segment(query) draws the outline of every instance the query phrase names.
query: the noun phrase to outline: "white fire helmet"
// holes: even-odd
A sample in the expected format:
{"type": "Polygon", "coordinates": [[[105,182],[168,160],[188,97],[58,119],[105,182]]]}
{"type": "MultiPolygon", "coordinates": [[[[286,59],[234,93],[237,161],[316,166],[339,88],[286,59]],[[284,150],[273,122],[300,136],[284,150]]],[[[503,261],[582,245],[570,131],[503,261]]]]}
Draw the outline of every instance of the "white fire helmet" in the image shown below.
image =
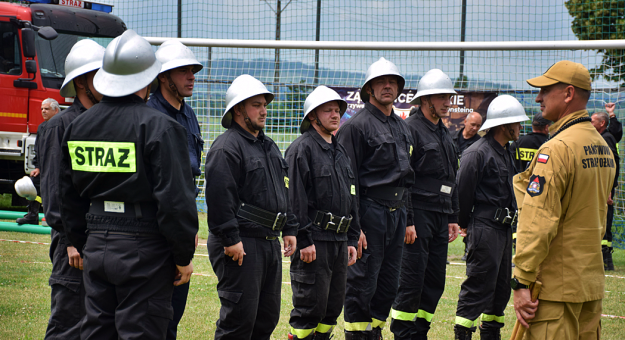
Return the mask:
{"type": "Polygon", "coordinates": [[[193,65],[193,74],[198,72],[204,67],[196,58],[192,50],[177,40],[167,40],[160,46],[156,52],[156,57],[162,64],[160,73],[180,67],[193,65]]]}
{"type": "Polygon", "coordinates": [[[481,131],[502,125],[513,123],[521,122],[529,120],[528,116],[527,116],[523,107],[517,99],[509,95],[502,95],[495,98],[490,104],[487,111],[486,121],[479,130],[481,131]]]}
{"type": "Polygon", "coordinates": [[[25,175],[24,177],[16,181],[14,186],[17,194],[21,197],[23,197],[30,201],[36,200],[37,196],[37,191],[30,177],[25,175]]]}
{"type": "Polygon", "coordinates": [[[308,114],[321,105],[333,101],[337,101],[339,105],[340,113],[341,118],[345,112],[347,108],[347,102],[341,98],[339,94],[335,91],[325,86],[322,85],[317,87],[314,91],[309,94],[305,101],[304,106],[304,116],[300,125],[300,133],[304,133],[306,131],[310,128],[311,124],[310,120],[307,119],[308,114]]]}
{"type": "Polygon", "coordinates": [[[415,105],[420,105],[421,101],[420,97],[436,94],[458,94],[454,89],[453,84],[449,76],[439,69],[431,69],[420,79],[418,86],[418,90],[416,95],[410,104],[415,105]]]}
{"type": "Polygon", "coordinates": [[[224,128],[230,128],[233,119],[231,110],[236,105],[244,101],[245,100],[258,95],[264,94],[268,105],[274,99],[274,95],[268,90],[262,82],[252,76],[247,74],[243,74],[234,80],[226,92],[226,108],[221,119],[221,123],[224,128]]]}
{"type": "Polygon", "coordinates": [[[75,97],[76,93],[73,81],[76,78],[82,75],[101,68],[103,57],[105,52],[105,48],[94,41],[90,39],[83,39],[74,44],[66,58],[65,63],[65,78],[60,90],[60,95],[64,97],[75,97]]]}
{"type": "Polygon", "coordinates": [[[96,74],[93,81],[95,89],[103,95],[111,97],[121,97],[132,94],[146,87],[154,82],[161,69],[161,63],[157,59],[149,42],[132,30],[127,30],[120,36],[111,41],[107,47],[104,55],[102,68],[96,74]]]}
{"type": "Polygon", "coordinates": [[[379,60],[370,65],[367,71],[365,83],[362,85],[360,96],[363,102],[369,102],[369,94],[365,90],[366,85],[373,79],[381,76],[390,75],[394,75],[398,77],[398,90],[397,97],[401,94],[404,88],[405,83],[405,79],[399,72],[397,66],[393,63],[382,57],[379,60]]]}

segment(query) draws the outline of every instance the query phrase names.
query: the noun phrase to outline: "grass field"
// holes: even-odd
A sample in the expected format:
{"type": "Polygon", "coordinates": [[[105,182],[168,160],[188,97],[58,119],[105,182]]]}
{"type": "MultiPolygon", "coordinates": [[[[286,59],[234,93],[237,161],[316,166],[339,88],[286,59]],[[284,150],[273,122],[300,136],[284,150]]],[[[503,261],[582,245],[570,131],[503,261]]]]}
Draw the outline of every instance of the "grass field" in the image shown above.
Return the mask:
{"type": "MultiPolygon", "coordinates": [[[[45,332],[49,315],[50,291],[48,280],[51,269],[47,245],[17,243],[0,241],[0,339],[42,339],[45,332]]],[[[194,261],[195,274],[192,279],[191,288],[186,311],[179,327],[179,339],[212,339],[220,306],[216,291],[217,280],[213,273],[207,256],[206,243],[207,232],[205,215],[201,214],[200,246],[198,247],[194,261]]],[[[437,309],[430,333],[430,339],[453,339],[453,328],[456,306],[460,285],[465,276],[465,265],[459,260],[463,247],[462,242],[458,240],[451,244],[449,253],[452,264],[447,267],[447,280],[446,289],[437,309]]],[[[602,318],[602,339],[623,339],[625,328],[625,251],[619,249],[613,254],[617,270],[606,277],[606,290],[602,314],[609,315],[602,318]]],[[[281,318],[272,339],[286,339],[289,327],[288,316],[292,306],[288,272],[289,268],[288,259],[284,259],[283,268],[283,281],[281,318]]],[[[49,235],[40,235],[20,233],[0,232],[0,239],[50,243],[49,235]]],[[[510,305],[506,310],[506,324],[502,334],[503,339],[509,338],[515,319],[513,309],[510,305]]],[[[336,340],[343,339],[342,316],[334,332],[336,340]]],[[[392,339],[392,334],[385,328],[384,335],[385,339],[392,339]]]]}

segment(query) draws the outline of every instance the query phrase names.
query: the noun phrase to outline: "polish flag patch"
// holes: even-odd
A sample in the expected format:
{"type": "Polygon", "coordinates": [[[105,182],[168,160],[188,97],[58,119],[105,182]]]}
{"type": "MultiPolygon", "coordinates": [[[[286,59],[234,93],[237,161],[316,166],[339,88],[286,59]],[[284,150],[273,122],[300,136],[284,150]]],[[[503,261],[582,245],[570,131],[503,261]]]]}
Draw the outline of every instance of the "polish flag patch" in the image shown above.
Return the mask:
{"type": "Polygon", "coordinates": [[[548,162],[549,156],[544,154],[538,154],[537,158],[537,162],[545,164],[548,162]]]}

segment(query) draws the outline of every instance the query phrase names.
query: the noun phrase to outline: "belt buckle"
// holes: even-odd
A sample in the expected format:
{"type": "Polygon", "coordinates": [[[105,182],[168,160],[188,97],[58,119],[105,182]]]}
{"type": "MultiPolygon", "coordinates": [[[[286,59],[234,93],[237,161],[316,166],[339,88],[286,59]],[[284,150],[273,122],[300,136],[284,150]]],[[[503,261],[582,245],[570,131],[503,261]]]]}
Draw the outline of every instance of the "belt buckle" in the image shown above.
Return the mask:
{"type": "MultiPolygon", "coordinates": [[[[506,215],[501,223],[503,224],[507,224],[512,222],[514,218],[514,217],[510,215],[510,210],[507,208],[505,208],[505,210],[507,214],[507,217],[506,215]]],[[[515,215],[516,217],[516,214],[515,215]]]]}
{"type": "Polygon", "coordinates": [[[328,222],[326,224],[324,228],[324,230],[328,230],[329,226],[331,225],[336,226],[336,224],[332,221],[333,217],[332,213],[328,212],[327,212],[323,214],[328,218],[328,222]]]}
{"type": "Polygon", "coordinates": [[[343,222],[347,219],[343,216],[342,216],[336,231],[337,234],[341,232],[342,232],[341,227],[343,224],[343,222]]]}
{"type": "Polygon", "coordinates": [[[393,212],[398,209],[396,208],[389,208],[390,213],[391,212],[393,212]]]}
{"type": "Polygon", "coordinates": [[[276,218],[275,219],[272,227],[272,231],[275,231],[275,229],[281,216],[285,216],[286,215],[280,212],[276,214],[276,218]]]}
{"type": "Polygon", "coordinates": [[[276,236],[268,236],[264,238],[267,240],[271,240],[269,241],[275,240],[279,237],[276,236]]]}

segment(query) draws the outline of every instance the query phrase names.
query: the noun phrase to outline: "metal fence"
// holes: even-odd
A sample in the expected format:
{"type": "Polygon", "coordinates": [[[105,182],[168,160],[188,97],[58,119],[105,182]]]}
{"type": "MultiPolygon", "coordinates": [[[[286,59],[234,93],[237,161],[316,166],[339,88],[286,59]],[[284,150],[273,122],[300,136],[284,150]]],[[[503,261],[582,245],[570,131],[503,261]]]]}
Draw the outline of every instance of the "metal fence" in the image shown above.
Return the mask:
{"type": "MultiPolygon", "coordinates": [[[[512,94],[518,98],[531,115],[540,109],[534,101],[537,92],[524,81],[542,73],[555,62],[566,58],[586,65],[595,77],[589,108],[590,112],[602,111],[606,102],[617,102],[617,117],[625,119],[621,76],[625,73],[622,42],[599,41],[577,46],[578,35],[583,39],[623,39],[625,1],[521,1],[513,2],[489,1],[358,1],[297,0],[237,1],[158,1],[146,0],[141,1],[104,1],[115,6],[113,12],[124,20],[128,27],[147,37],[219,39],[203,47],[192,47],[197,57],[206,67],[196,75],[197,84],[193,97],[188,101],[196,111],[208,148],[216,136],[224,131],[218,122],[225,106],[225,91],[233,79],[244,73],[251,74],[265,83],[278,96],[270,105],[267,132],[283,150],[296,138],[304,100],[316,85],[358,87],[362,85],[367,67],[381,56],[394,62],[407,79],[406,88],[416,89],[420,77],[431,68],[440,68],[454,80],[458,89],[512,94]],[[498,49],[478,42],[499,42],[498,49]],[[567,45],[562,41],[577,41],[567,45]],[[591,43],[603,44],[599,48],[591,43]]],[[[625,188],[622,175],[616,198],[615,246],[625,247],[625,188]]],[[[203,208],[203,192],[198,201],[198,208],[203,208]]],[[[203,177],[198,184],[203,186],[203,177]]]]}

